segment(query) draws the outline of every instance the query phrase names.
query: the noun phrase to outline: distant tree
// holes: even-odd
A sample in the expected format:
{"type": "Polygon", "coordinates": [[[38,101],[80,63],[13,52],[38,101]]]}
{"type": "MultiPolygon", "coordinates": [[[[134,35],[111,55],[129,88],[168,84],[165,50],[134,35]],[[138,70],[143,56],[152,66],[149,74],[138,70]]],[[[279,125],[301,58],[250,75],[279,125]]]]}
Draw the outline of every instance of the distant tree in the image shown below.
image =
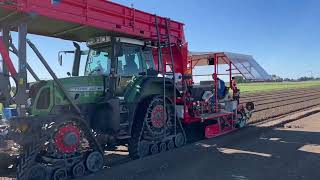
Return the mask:
{"type": "Polygon", "coordinates": [[[241,76],[234,76],[235,80],[239,83],[245,83],[245,79],[241,76]]]}
{"type": "Polygon", "coordinates": [[[272,76],[272,81],[278,82],[282,82],[283,80],[284,79],[274,74],[272,76]]]}
{"type": "Polygon", "coordinates": [[[297,81],[306,81],[315,80],[315,78],[313,77],[301,77],[297,79],[299,80],[297,81]]]}

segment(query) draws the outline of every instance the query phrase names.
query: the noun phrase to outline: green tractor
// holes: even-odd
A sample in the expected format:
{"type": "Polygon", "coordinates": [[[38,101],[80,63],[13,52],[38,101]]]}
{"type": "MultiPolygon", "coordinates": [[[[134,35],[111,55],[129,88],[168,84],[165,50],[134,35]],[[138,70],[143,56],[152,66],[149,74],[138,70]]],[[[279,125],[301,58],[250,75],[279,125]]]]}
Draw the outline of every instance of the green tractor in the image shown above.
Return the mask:
{"type": "MultiPolygon", "coordinates": [[[[174,78],[169,78],[158,70],[153,52],[156,48],[151,43],[129,38],[104,36],[92,39],[87,42],[90,51],[81,51],[79,45],[75,44],[76,50],[63,52],[60,53],[74,52],[74,60],[72,72],[68,78],[37,82],[31,85],[29,92],[29,105],[28,110],[29,116],[10,119],[10,131],[9,136],[21,145],[24,153],[20,158],[18,166],[18,179],[24,180],[37,179],[47,179],[62,180],[74,177],[78,177],[101,170],[104,165],[104,154],[105,148],[111,148],[117,145],[126,145],[131,158],[135,159],[183,146],[186,140],[181,122],[176,118],[175,109],[175,99],[180,95],[175,86],[174,78]],[[80,61],[82,55],[87,55],[86,64],[83,77],[79,75],[80,61]]],[[[62,65],[61,54],[59,60],[62,65]]]]}

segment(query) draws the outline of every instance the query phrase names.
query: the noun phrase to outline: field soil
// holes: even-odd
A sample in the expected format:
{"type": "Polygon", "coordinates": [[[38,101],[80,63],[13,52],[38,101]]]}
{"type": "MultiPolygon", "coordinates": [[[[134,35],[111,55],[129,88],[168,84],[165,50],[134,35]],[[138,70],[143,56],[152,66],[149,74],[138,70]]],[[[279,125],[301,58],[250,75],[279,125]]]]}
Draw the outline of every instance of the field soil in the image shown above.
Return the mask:
{"type": "Polygon", "coordinates": [[[304,88],[309,88],[313,87],[320,86],[320,81],[318,80],[313,80],[315,81],[310,81],[292,82],[275,82],[257,83],[241,83],[238,85],[242,92],[246,93],[261,92],[267,92],[277,90],[286,90],[304,88]]]}

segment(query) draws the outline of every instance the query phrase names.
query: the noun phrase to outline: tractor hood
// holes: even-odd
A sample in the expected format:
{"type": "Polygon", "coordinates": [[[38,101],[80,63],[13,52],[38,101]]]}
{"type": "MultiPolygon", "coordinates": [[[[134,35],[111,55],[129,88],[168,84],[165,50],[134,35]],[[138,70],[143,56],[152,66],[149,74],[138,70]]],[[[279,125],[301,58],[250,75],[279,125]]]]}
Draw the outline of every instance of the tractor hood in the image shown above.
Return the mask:
{"type": "MultiPolygon", "coordinates": [[[[73,77],[60,79],[60,81],[72,99],[78,104],[91,103],[96,102],[97,98],[102,96],[104,91],[104,77],[102,76],[84,76],[82,77],[73,77]]],[[[69,102],[65,100],[61,101],[59,101],[63,99],[59,99],[65,95],[63,93],[56,84],[52,81],[52,82],[55,86],[54,87],[56,97],[56,105],[65,104],[69,104],[69,102]]]]}
{"type": "MultiPolygon", "coordinates": [[[[71,98],[76,104],[86,104],[98,102],[96,101],[103,96],[105,87],[104,86],[104,76],[84,76],[82,77],[72,77],[60,79],[59,80],[68,94],[71,98]]],[[[31,91],[34,92],[29,95],[32,101],[31,108],[32,112],[31,113],[35,115],[40,114],[46,114],[50,112],[54,107],[68,105],[71,103],[67,99],[64,94],[53,80],[49,80],[47,81],[41,81],[41,83],[36,83],[34,86],[35,91],[31,91]]]]}

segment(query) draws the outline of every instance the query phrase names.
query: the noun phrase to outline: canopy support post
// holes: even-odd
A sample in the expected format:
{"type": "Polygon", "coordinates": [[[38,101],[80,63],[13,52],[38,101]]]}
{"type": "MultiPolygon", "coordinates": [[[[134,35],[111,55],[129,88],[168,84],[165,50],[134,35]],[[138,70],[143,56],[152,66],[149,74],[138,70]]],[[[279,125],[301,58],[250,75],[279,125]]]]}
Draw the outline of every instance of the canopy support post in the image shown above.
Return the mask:
{"type": "Polygon", "coordinates": [[[27,34],[27,25],[26,23],[22,23],[18,25],[18,66],[17,85],[17,92],[16,97],[17,111],[18,109],[19,116],[25,116],[26,114],[27,101],[28,97],[27,90],[27,65],[26,56],[27,50],[26,46],[27,46],[26,42],[27,34]]]}

